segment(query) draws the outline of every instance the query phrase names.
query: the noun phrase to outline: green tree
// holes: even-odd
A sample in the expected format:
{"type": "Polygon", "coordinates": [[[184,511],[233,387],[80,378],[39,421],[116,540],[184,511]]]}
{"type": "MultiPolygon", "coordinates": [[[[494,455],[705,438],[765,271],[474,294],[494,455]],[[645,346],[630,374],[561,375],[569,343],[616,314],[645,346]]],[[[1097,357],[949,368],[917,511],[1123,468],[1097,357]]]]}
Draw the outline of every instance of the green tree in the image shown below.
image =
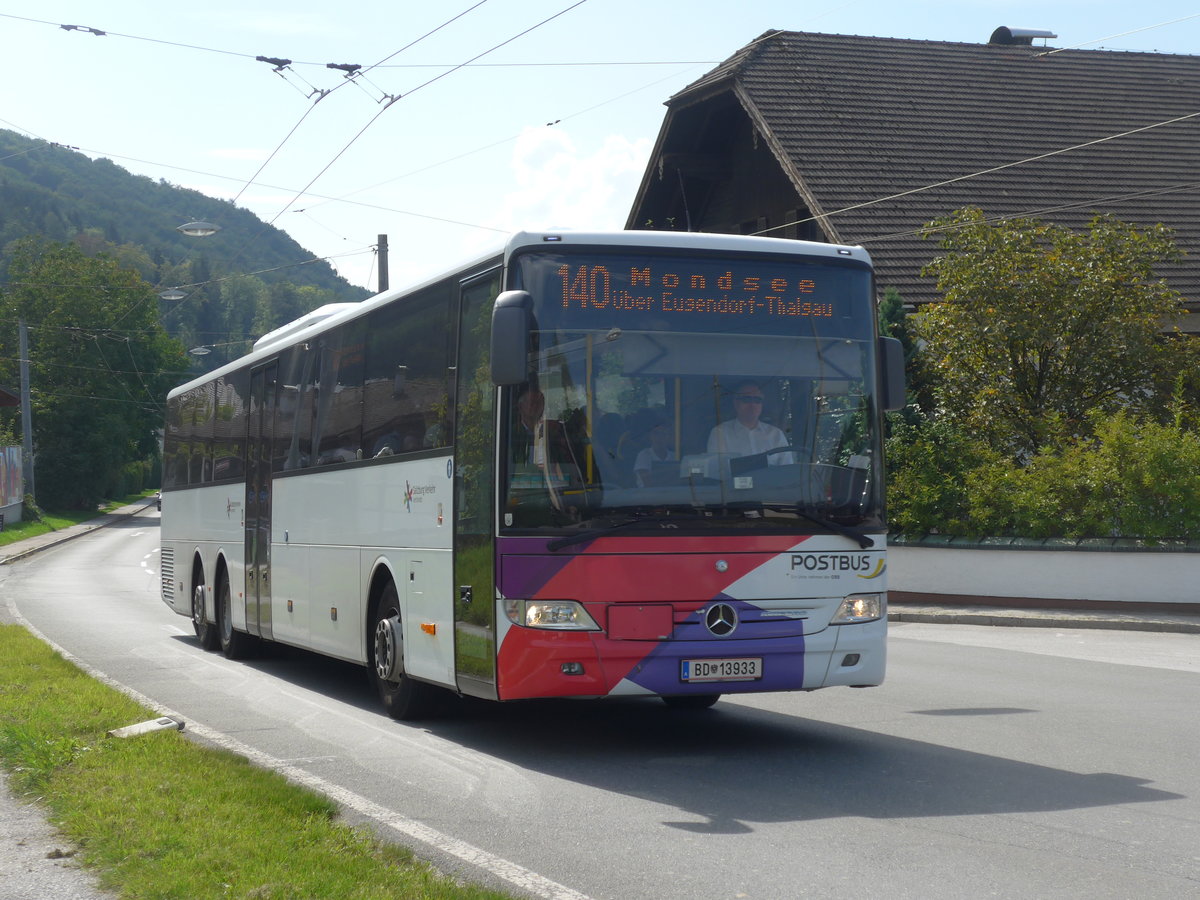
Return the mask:
{"type": "Polygon", "coordinates": [[[1188,351],[1181,343],[1162,339],[1161,325],[1181,312],[1179,296],[1153,274],[1155,264],[1180,258],[1168,229],[1160,225],[1144,229],[1106,217],[1096,217],[1082,233],[1029,218],[988,222],[980,209],[968,208],[931,223],[929,230],[946,252],[924,270],[935,278],[945,299],[909,319],[914,334],[923,345],[922,358],[934,379],[938,412],[985,438],[994,447],[1017,458],[1028,457],[1056,434],[1073,436],[1090,434],[1090,413],[1126,411],[1162,416],[1171,394],[1160,389],[1180,370],[1188,351]]]}
{"type": "Polygon", "coordinates": [[[326,304],[338,302],[338,298],[330,291],[310,286],[301,286],[288,282],[281,282],[270,285],[265,296],[261,297],[258,312],[254,320],[254,331],[260,336],[294,320],[326,304]]]}
{"type": "Polygon", "coordinates": [[[912,335],[901,293],[893,286],[885,289],[878,307],[879,330],[881,335],[899,340],[903,348],[908,404],[903,410],[888,415],[889,424],[898,418],[908,424],[916,424],[933,406],[932,388],[927,374],[921,365],[917,345],[912,335]]]}
{"type": "MultiPolygon", "coordinates": [[[[135,272],[105,254],[89,257],[76,245],[29,239],[17,243],[9,264],[10,289],[7,296],[0,356],[10,361],[17,357],[15,319],[22,318],[29,324],[33,423],[38,500],[42,505],[61,508],[90,506],[125,484],[130,464],[154,459],[157,454],[165,395],[188,367],[181,346],[166,335],[158,321],[158,299],[154,289],[135,272]]],[[[0,372],[3,381],[12,379],[8,372],[0,372]]]]}

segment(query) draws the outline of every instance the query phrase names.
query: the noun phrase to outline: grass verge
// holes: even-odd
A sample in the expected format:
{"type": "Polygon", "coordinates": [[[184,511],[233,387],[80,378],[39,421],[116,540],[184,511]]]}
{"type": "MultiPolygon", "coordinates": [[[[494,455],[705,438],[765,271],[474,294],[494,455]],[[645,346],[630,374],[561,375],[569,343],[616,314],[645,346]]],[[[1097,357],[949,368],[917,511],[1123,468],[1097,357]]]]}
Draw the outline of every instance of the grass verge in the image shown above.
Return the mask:
{"type": "Polygon", "coordinates": [[[127,898],[418,898],[434,900],[502,900],[504,894],[454,882],[416,861],[408,851],[376,839],[369,831],[340,824],[334,803],[234,754],[201,746],[177,731],[162,731],[127,739],[105,738],[107,730],[157,717],[126,696],[90,677],[17,625],[0,625],[0,762],[9,772],[13,790],[37,796],[65,836],[82,849],[78,858],[97,873],[103,887],[127,898]]]}

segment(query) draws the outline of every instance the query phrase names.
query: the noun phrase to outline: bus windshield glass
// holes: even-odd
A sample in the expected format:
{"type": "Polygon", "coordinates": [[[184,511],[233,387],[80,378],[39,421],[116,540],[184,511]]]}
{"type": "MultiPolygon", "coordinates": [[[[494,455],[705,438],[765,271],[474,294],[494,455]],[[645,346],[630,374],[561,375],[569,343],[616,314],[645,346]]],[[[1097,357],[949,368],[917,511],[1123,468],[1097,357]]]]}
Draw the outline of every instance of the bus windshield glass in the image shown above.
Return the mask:
{"type": "Polygon", "coordinates": [[[512,284],[532,295],[535,325],[527,384],[504,390],[500,524],[507,533],[563,533],[631,526],[819,532],[825,530],[881,531],[881,457],[875,369],[875,322],[870,269],[856,262],[829,257],[548,252],[540,249],[515,258],[512,284]]]}

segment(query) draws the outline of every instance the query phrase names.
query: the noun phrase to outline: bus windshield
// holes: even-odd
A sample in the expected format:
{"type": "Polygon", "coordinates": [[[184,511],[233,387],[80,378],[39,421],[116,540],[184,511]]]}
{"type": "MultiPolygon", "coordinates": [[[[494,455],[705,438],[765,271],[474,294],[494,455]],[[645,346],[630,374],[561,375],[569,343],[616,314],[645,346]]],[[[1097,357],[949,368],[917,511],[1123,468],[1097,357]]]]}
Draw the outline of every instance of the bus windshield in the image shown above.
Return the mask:
{"type": "Polygon", "coordinates": [[[508,532],[563,534],[643,523],[685,529],[728,526],[751,531],[881,531],[881,460],[871,273],[865,265],[826,257],[548,252],[540,249],[513,260],[513,285],[532,295],[536,325],[527,383],[504,392],[500,524],[508,532]]]}

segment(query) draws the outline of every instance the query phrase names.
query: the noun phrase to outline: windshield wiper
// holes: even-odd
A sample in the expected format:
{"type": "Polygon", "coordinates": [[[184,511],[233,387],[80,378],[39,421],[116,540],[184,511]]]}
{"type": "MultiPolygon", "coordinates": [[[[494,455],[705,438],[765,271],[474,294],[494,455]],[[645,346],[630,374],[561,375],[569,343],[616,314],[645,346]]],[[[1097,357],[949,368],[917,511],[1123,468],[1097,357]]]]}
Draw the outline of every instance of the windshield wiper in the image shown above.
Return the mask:
{"type": "Polygon", "coordinates": [[[748,501],[743,503],[730,503],[725,505],[730,509],[749,510],[766,510],[793,513],[809,521],[857,542],[862,549],[874,548],[875,543],[872,537],[859,529],[839,523],[797,504],[772,503],[755,501],[748,501]]]}
{"type": "Polygon", "coordinates": [[[571,535],[561,537],[551,541],[546,546],[549,551],[554,552],[571,545],[585,542],[594,538],[627,528],[643,525],[666,525],[682,519],[696,519],[701,517],[697,514],[681,513],[676,513],[669,515],[644,515],[636,516],[608,525],[591,529],[571,535]]]}

